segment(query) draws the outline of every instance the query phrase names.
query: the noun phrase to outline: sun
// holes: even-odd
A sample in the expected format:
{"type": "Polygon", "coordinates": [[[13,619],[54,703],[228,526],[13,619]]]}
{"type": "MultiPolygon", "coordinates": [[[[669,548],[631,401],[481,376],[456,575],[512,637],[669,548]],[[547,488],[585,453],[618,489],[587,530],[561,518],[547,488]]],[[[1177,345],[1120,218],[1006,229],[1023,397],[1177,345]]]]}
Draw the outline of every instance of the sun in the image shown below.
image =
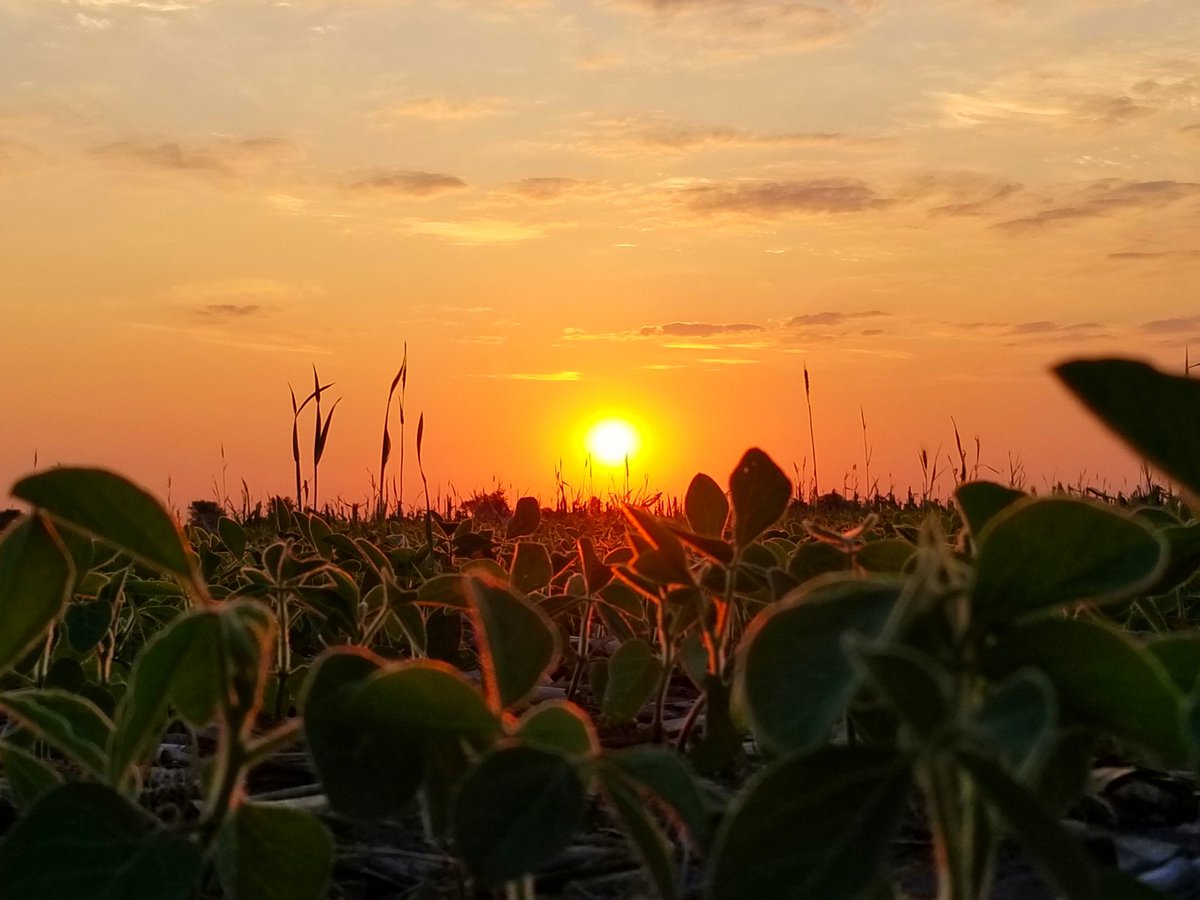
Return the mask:
{"type": "Polygon", "coordinates": [[[609,418],[598,422],[589,429],[585,441],[588,452],[599,463],[612,466],[620,465],[636,454],[641,442],[637,429],[628,421],[618,418],[609,418]]]}

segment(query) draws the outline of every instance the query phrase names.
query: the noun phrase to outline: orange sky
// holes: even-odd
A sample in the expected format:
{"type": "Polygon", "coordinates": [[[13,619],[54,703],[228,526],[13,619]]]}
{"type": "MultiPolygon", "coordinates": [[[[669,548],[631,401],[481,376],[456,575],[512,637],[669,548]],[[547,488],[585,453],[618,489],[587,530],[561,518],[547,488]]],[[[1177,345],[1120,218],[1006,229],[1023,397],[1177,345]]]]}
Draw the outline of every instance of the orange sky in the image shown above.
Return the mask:
{"type": "Polygon", "coordinates": [[[0,483],[55,462],[114,466],[179,505],[212,495],[224,469],[228,492],[292,493],[288,384],[306,390],[314,363],[341,398],[322,471],[322,495],[365,500],[377,462],[385,391],[409,343],[407,500],[418,496],[411,441],[418,413],[427,417],[426,468],[434,491],[464,494],[498,485],[551,498],[556,466],[581,487],[586,424],[624,413],[644,430],[632,480],[680,491],[697,469],[722,479],[750,444],[812,474],[802,372],[810,369],[821,490],[863,484],[863,414],[881,489],[919,485],[918,451],[954,452],[953,416],[972,457],[977,436],[986,475],[1020,460],[1033,486],[1060,479],[1128,489],[1138,478],[1137,463],[1087,420],[1046,372],[1067,356],[1127,353],[1182,371],[1185,346],[1200,354],[1200,15],[1195,0],[300,0],[0,0],[0,483]]]}

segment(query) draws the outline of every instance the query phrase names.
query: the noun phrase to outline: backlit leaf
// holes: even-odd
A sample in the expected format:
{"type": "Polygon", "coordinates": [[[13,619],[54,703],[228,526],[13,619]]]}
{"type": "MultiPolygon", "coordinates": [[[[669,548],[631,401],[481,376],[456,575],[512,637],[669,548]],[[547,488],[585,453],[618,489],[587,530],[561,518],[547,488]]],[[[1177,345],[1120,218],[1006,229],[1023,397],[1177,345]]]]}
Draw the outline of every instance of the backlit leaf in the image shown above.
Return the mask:
{"type": "Polygon", "coordinates": [[[1145,524],[1099,504],[1060,497],[1030,498],[1014,502],[992,519],[979,536],[978,560],[972,597],[973,615],[978,625],[993,625],[1030,613],[1080,601],[1103,602],[1125,597],[1154,583],[1166,562],[1166,543],[1145,524]]]}
{"type": "Polygon", "coordinates": [[[787,509],[793,490],[791,481],[766,453],[753,447],[745,453],[731,475],[730,480],[733,510],[735,543],[739,550],[745,548],[779,519],[787,509]]]}
{"type": "Polygon", "coordinates": [[[1102,421],[1142,455],[1191,491],[1193,495],[1200,496],[1200,379],[1165,374],[1144,363],[1126,359],[1074,360],[1056,367],[1055,372],[1068,388],[1102,421]]]}
{"type": "Polygon", "coordinates": [[[891,839],[907,807],[911,778],[904,762],[885,750],[842,747],[780,759],[754,777],[735,800],[721,826],[710,858],[706,894],[712,900],[826,900],[856,897],[872,883],[886,859],[891,839]]]}
{"type": "Polygon", "coordinates": [[[521,745],[498,749],[485,756],[465,778],[455,803],[453,827],[457,848],[468,868],[483,881],[496,884],[516,879],[546,864],[568,845],[582,821],[586,800],[583,784],[570,759],[560,754],[521,745]]]}
{"type": "Polygon", "coordinates": [[[0,674],[16,663],[35,646],[64,609],[73,580],[72,564],[46,519],[39,516],[26,517],[6,530],[0,544],[0,629],[0,674]]]}
{"type": "Polygon", "coordinates": [[[63,785],[42,796],[9,831],[0,846],[0,884],[5,900],[95,900],[101,898],[128,900],[181,900],[194,896],[205,863],[198,848],[183,835],[157,830],[146,813],[125,801],[119,794],[101,785],[81,782],[63,785]]]}
{"type": "Polygon", "coordinates": [[[157,499],[125,478],[107,470],[84,468],[56,468],[21,479],[12,489],[13,495],[48,513],[55,518],[118,547],[161,571],[171,574],[202,591],[185,547],[184,539],[176,523],[157,499]]]}
{"type": "Polygon", "coordinates": [[[754,619],[739,649],[734,688],[743,700],[758,737],[777,751],[812,748],[825,740],[833,724],[840,718],[855,689],[858,680],[842,644],[842,635],[855,632],[867,638],[877,637],[901,592],[902,581],[831,575],[798,588],[754,619]]]}
{"type": "Polygon", "coordinates": [[[695,476],[690,483],[686,493],[684,507],[688,523],[693,532],[704,537],[721,538],[729,512],[729,502],[724,492],[715,480],[706,474],[700,473],[695,476]]]}
{"type": "Polygon", "coordinates": [[[334,859],[333,841],[325,827],[308,811],[247,803],[239,806],[230,821],[225,824],[218,839],[217,867],[226,896],[238,900],[318,900],[326,895],[334,859]]]}

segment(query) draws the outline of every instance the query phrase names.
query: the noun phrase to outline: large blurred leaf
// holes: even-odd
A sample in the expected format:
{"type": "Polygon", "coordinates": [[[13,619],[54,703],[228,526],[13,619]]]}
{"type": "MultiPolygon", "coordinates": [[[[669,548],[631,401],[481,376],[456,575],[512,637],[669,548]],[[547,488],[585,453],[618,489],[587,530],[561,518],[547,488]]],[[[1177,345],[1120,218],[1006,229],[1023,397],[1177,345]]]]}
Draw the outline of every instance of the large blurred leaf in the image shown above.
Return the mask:
{"type": "Polygon", "coordinates": [[[744,701],[758,737],[777,751],[808,749],[820,744],[843,712],[855,688],[857,678],[842,645],[842,636],[853,631],[869,638],[878,635],[901,592],[902,582],[880,579],[866,579],[835,575],[816,580],[795,590],[754,619],[740,647],[735,674],[735,689],[744,701]]]}
{"type": "Polygon", "coordinates": [[[1200,381],[1188,377],[1167,375],[1144,363],[1125,359],[1074,360],[1060,365],[1054,371],[1068,388],[1100,419],[1141,454],[1196,495],[1200,497],[1200,381]]]}
{"type": "Polygon", "coordinates": [[[1049,618],[1008,629],[983,660],[986,667],[996,675],[1031,666],[1045,672],[1055,689],[1066,725],[1074,720],[1139,747],[1170,764],[1188,760],[1188,747],[1181,728],[1182,695],[1160,663],[1128,635],[1097,622],[1078,619],[1049,618]]]}
{"type": "Polygon", "coordinates": [[[872,883],[885,861],[892,837],[906,809],[911,779],[906,764],[888,751],[841,747],[780,759],[754,777],[736,798],[719,831],[709,862],[706,896],[714,900],[827,900],[856,897],[872,883]]]}
{"type": "Polygon", "coordinates": [[[671,844],[651,810],[631,783],[615,774],[604,773],[601,782],[603,793],[619,824],[632,844],[661,900],[673,900],[678,894],[676,867],[671,844]]]}
{"type": "Polygon", "coordinates": [[[950,697],[949,678],[936,662],[918,651],[898,644],[892,645],[882,642],[871,642],[850,634],[843,643],[853,662],[885,705],[927,744],[941,728],[952,720],[954,713],[950,697]]]}
{"type": "Polygon", "coordinates": [[[602,710],[605,717],[616,723],[632,720],[653,694],[661,679],[662,673],[662,661],[646,641],[639,637],[625,642],[611,656],[608,663],[608,675],[602,701],[602,710]]]}
{"type": "Polygon", "coordinates": [[[734,540],[739,550],[746,547],[777,521],[786,511],[792,495],[792,482],[766,453],[753,447],[745,453],[731,475],[730,482],[734,516],[734,540]]]}
{"type": "Polygon", "coordinates": [[[88,783],[67,784],[44,795],[14,825],[0,845],[0,895],[6,900],[173,900],[194,896],[204,864],[199,849],[184,836],[156,830],[147,815],[107,787],[88,783]]]}
{"type": "Polygon", "coordinates": [[[106,470],[81,468],[57,468],[29,476],[17,482],[12,491],[13,495],[47,512],[54,517],[122,549],[150,565],[180,578],[194,586],[199,585],[178,526],[157,499],[121,476],[106,470]]]}
{"type": "Polygon", "coordinates": [[[0,707],[13,722],[20,724],[32,734],[65,755],[95,778],[102,778],[105,771],[105,749],[113,727],[110,719],[90,701],[74,694],[58,690],[39,690],[35,689],[0,693],[0,707]]]}
{"type": "Polygon", "coordinates": [[[49,761],[39,758],[32,752],[0,742],[0,760],[12,801],[19,810],[25,810],[41,797],[63,783],[62,775],[58,771],[49,761]]]}
{"type": "Polygon", "coordinates": [[[714,479],[704,473],[695,475],[690,483],[685,496],[684,509],[690,528],[698,535],[711,538],[721,538],[729,512],[729,503],[725,493],[714,479]]]}
{"type": "Polygon", "coordinates": [[[1058,890],[1057,895],[1067,900],[1094,900],[1096,893],[1095,873],[1090,861],[1082,849],[1065,830],[1057,818],[1032,794],[987,757],[966,747],[959,749],[958,760],[981,790],[985,799],[1001,817],[1008,829],[1022,845],[1041,871],[1058,890]]]}
{"type": "Polygon", "coordinates": [[[1042,671],[1030,668],[1021,670],[989,689],[975,722],[987,745],[1017,774],[1023,776],[1032,773],[1053,750],[1053,742],[1057,720],[1057,700],[1052,684],[1042,671]]]}
{"type": "Polygon", "coordinates": [[[0,674],[17,662],[35,646],[63,610],[73,581],[72,565],[68,556],[45,519],[39,515],[23,519],[5,532],[0,546],[0,674]]]}
{"type": "Polygon", "coordinates": [[[483,758],[464,780],[455,804],[453,825],[457,848],[468,868],[480,879],[491,884],[514,880],[546,864],[569,843],[581,823],[586,804],[584,787],[570,759],[563,755],[521,745],[497,749],[483,758]]]}
{"type": "Polygon", "coordinates": [[[1186,632],[1159,636],[1147,641],[1146,650],[1152,654],[1165,669],[1181,692],[1187,694],[1195,690],[1200,680],[1200,634],[1193,632],[1186,632]]]}
{"type": "Polygon", "coordinates": [[[978,625],[993,625],[1028,613],[1081,601],[1103,602],[1127,596],[1155,582],[1167,560],[1165,542],[1143,523],[1103,506],[1079,500],[1053,497],[1018,500],[993,518],[979,536],[978,560],[972,598],[974,619],[978,625]]]}
{"type": "Polygon", "coordinates": [[[238,806],[232,819],[225,824],[218,839],[217,867],[226,896],[232,900],[318,900],[326,895],[334,859],[334,846],[330,834],[314,816],[306,811],[251,803],[238,806]]]}

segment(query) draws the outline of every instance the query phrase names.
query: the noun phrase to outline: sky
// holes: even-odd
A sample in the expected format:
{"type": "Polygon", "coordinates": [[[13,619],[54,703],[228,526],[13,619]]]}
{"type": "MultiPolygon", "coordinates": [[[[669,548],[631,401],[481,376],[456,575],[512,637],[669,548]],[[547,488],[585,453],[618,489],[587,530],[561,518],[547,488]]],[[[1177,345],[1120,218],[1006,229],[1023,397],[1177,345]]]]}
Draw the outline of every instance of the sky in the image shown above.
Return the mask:
{"type": "MultiPolygon", "coordinates": [[[[415,428],[424,415],[423,465],[434,495],[467,497],[496,487],[553,501],[557,471],[571,492],[623,488],[624,470],[585,465],[587,427],[608,415],[628,418],[642,434],[629,482],[677,494],[699,470],[724,482],[743,450],[758,445],[806,484],[825,490],[922,489],[921,451],[940,462],[937,490],[949,489],[958,429],[973,474],[1042,488],[1057,481],[1127,491],[1139,482],[1139,462],[1083,413],[1048,371],[1064,359],[1125,354],[1180,373],[1200,344],[1200,3],[1183,0],[0,0],[0,486],[53,463],[109,466],[182,508],[191,500],[293,493],[290,386],[303,398],[317,369],[337,406],[320,472],[320,500],[366,501],[378,474],[387,389],[407,350],[404,502],[416,502],[415,428]],[[813,435],[803,387],[809,372],[813,435]]],[[[305,478],[311,471],[311,407],[300,416],[305,478]]],[[[395,405],[390,410],[395,480],[401,435],[395,405]]]]}

